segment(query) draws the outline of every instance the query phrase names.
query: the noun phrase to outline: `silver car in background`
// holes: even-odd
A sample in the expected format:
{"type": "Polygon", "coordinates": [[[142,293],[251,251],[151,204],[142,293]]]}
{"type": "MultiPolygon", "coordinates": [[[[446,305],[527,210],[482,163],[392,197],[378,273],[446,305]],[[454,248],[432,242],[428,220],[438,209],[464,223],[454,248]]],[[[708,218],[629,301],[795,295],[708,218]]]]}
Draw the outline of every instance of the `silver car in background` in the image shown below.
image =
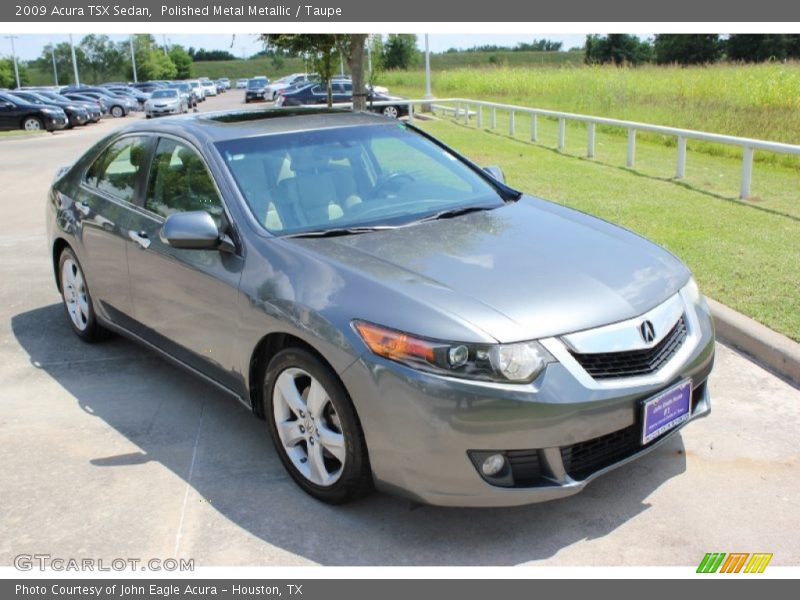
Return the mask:
{"type": "Polygon", "coordinates": [[[714,361],[714,329],[709,309],[688,269],[670,252],[618,226],[510,188],[498,168],[481,168],[415,126],[375,115],[332,110],[278,109],[219,113],[132,123],[94,146],[54,181],[48,203],[47,222],[53,267],[69,323],[78,337],[92,343],[113,331],[149,345],[241,401],[261,419],[285,468],[303,490],[324,502],[339,503],[359,498],[375,487],[424,503],[451,506],[510,506],[561,498],[582,490],[593,478],[651,451],[691,421],[710,413],[708,378],[714,361]]]}
{"type": "Polygon", "coordinates": [[[145,114],[148,119],[152,117],[180,114],[188,112],[189,105],[188,96],[176,88],[163,88],[154,91],[151,96],[145,103],[144,108],[145,114]]]}

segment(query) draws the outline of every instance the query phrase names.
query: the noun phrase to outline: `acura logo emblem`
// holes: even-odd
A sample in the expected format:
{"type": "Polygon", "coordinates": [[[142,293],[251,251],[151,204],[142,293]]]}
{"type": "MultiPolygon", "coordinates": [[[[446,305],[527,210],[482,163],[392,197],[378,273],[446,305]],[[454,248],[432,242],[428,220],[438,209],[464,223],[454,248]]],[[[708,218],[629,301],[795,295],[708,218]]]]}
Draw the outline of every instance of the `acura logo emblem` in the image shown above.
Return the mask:
{"type": "Polygon", "coordinates": [[[642,338],[646,343],[650,343],[654,341],[655,337],[655,332],[654,327],[651,321],[646,320],[641,323],[639,327],[640,334],[642,338]]]}

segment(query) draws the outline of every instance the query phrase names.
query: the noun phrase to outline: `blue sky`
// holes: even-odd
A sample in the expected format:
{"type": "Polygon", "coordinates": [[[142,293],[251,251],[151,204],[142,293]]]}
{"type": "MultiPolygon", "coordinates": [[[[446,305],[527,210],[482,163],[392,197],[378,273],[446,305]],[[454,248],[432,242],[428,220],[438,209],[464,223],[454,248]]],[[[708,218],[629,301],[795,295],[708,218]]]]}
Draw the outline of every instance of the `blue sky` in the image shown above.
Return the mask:
{"type": "MultiPolygon", "coordinates": [[[[440,52],[452,47],[464,48],[479,45],[491,44],[502,45],[513,45],[519,42],[529,42],[536,38],[547,38],[563,42],[565,48],[582,45],[586,36],[573,34],[569,35],[517,34],[510,35],[498,34],[430,34],[429,39],[431,52],[440,52]]],[[[186,47],[227,50],[238,56],[253,54],[261,49],[261,45],[253,34],[221,35],[202,35],[166,34],[167,43],[180,44],[186,47]]],[[[15,41],[18,57],[23,60],[31,60],[39,57],[44,46],[50,42],[58,43],[69,40],[68,34],[20,34],[15,41]]],[[[0,56],[10,56],[11,52],[10,40],[4,38],[9,32],[0,32],[0,56]]],[[[128,39],[126,35],[109,35],[113,39],[119,41],[128,39]]],[[[82,33],[72,36],[76,42],[80,40],[82,33]]],[[[419,35],[419,44],[422,49],[423,37],[419,35]]],[[[159,34],[157,38],[160,44],[163,37],[159,34]]]]}

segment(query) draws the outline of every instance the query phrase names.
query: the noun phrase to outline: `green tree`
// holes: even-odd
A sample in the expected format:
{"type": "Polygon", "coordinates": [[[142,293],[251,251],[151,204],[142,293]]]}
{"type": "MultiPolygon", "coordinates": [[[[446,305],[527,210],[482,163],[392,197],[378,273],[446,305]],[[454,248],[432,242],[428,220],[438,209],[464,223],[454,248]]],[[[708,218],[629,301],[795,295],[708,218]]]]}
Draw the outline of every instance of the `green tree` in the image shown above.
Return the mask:
{"type": "Polygon", "coordinates": [[[79,47],[83,55],[80,76],[82,81],[98,84],[122,76],[124,69],[125,56],[121,46],[112,42],[108,36],[102,35],[89,34],[81,40],[79,47]]]}
{"type": "Polygon", "coordinates": [[[192,77],[192,67],[193,59],[183,47],[179,45],[175,45],[170,48],[169,55],[176,69],[176,78],[181,79],[188,79],[192,77]]]}
{"type": "MultiPolygon", "coordinates": [[[[177,68],[169,56],[165,54],[163,48],[158,47],[153,37],[148,34],[139,34],[134,37],[134,52],[136,60],[137,78],[142,81],[165,79],[174,79],[177,75],[177,68]]],[[[129,63],[128,76],[132,78],[132,67],[129,63]]]]}
{"type": "Polygon", "coordinates": [[[796,43],[796,35],[776,34],[731,34],[728,39],[726,45],[726,51],[728,59],[737,61],[752,62],[761,62],[769,60],[783,60],[790,57],[798,57],[791,54],[796,43]]]}
{"type": "Polygon", "coordinates": [[[662,64],[678,63],[682,65],[711,63],[719,59],[722,53],[722,45],[719,34],[659,34],[655,36],[654,47],[655,59],[657,63],[662,64]]]}
{"type": "Polygon", "coordinates": [[[585,51],[585,63],[590,64],[601,64],[612,63],[616,65],[630,64],[636,65],[651,61],[653,54],[653,46],[646,40],[640,40],[637,36],[628,34],[610,34],[605,36],[591,35],[587,36],[585,51]]]}
{"type": "MultiPolygon", "coordinates": [[[[53,70],[51,50],[55,51],[57,73],[59,85],[68,85],[74,83],[74,74],[70,44],[67,42],[62,42],[54,47],[50,44],[45,46],[40,57],[33,62],[39,71],[51,74],[53,70]]],[[[80,45],[76,45],[75,52],[80,77],[86,70],[86,58],[83,50],[80,45]]]]}
{"type": "Polygon", "coordinates": [[[414,65],[417,61],[419,53],[417,46],[417,36],[414,34],[389,34],[388,38],[383,47],[383,66],[387,69],[406,69],[414,65]]]}

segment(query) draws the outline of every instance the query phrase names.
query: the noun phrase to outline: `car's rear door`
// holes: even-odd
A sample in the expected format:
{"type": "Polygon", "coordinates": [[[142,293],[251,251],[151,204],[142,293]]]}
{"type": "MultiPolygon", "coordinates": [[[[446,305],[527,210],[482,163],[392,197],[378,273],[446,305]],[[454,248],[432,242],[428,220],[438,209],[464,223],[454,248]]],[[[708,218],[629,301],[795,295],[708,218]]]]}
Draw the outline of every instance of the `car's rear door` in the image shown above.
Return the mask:
{"type": "Polygon", "coordinates": [[[173,248],[160,238],[160,232],[166,218],[175,212],[205,210],[211,214],[222,230],[231,231],[220,193],[200,153],[189,142],[171,137],[159,137],[153,156],[141,209],[135,214],[129,224],[127,246],[128,265],[137,334],[189,365],[233,389],[237,382],[231,371],[231,353],[237,329],[236,305],[243,258],[235,253],[212,250],[190,250],[173,248]]]}
{"type": "Polygon", "coordinates": [[[75,231],[80,240],[79,256],[90,287],[90,293],[100,314],[117,322],[124,326],[132,311],[132,306],[129,288],[126,249],[127,227],[132,214],[137,210],[143,184],[142,179],[154,141],[150,135],[138,134],[120,136],[102,150],[81,176],[80,184],[76,188],[67,214],[74,222],[75,231]]]}

